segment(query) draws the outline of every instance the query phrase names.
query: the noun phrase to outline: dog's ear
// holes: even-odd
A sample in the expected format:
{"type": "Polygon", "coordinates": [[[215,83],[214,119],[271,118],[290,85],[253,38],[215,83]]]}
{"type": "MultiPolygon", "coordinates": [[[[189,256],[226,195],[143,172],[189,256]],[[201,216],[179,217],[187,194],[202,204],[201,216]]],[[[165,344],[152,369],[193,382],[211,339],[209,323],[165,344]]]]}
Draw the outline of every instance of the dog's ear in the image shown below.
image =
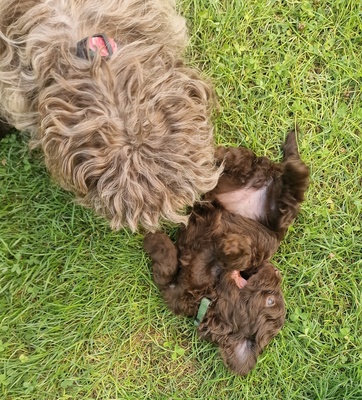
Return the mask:
{"type": "Polygon", "coordinates": [[[229,337],[225,342],[219,343],[219,347],[221,355],[225,364],[229,368],[234,372],[239,375],[245,375],[256,366],[257,358],[261,351],[259,346],[258,346],[253,338],[246,338],[238,339],[229,337]]]}
{"type": "Polygon", "coordinates": [[[221,355],[226,366],[238,375],[245,375],[256,365],[257,358],[261,351],[254,337],[248,338],[241,338],[240,335],[236,335],[232,333],[233,327],[232,325],[221,321],[217,316],[213,316],[207,315],[205,319],[200,324],[198,328],[199,337],[218,344],[221,355]]]}
{"type": "MultiPolygon", "coordinates": [[[[279,332],[284,322],[284,306],[279,309],[283,313],[271,323],[269,325],[267,319],[263,318],[258,319],[259,328],[253,335],[246,337],[242,337],[241,334],[231,334],[218,341],[219,346],[222,357],[225,363],[231,370],[240,375],[244,375],[254,368],[258,357],[276,334],[279,332]]],[[[255,323],[254,328],[258,325],[255,323]]]]}

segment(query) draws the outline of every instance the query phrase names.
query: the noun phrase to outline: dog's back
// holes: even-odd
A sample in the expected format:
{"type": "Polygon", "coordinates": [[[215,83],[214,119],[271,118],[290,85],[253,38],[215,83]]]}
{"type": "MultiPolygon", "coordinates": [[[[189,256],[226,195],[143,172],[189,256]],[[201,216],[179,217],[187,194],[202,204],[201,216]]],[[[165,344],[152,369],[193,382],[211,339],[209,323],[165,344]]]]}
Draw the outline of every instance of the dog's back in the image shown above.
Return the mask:
{"type": "Polygon", "coordinates": [[[177,223],[188,222],[184,210],[216,185],[220,171],[215,167],[213,137],[213,129],[210,118],[214,96],[212,87],[197,71],[186,66],[182,56],[187,40],[185,20],[176,12],[173,0],[24,0],[3,0],[1,4],[0,23],[0,119],[20,130],[30,131],[32,139],[31,145],[41,147],[46,165],[52,176],[62,187],[75,193],[79,203],[91,208],[109,220],[112,228],[117,229],[127,226],[135,231],[140,226],[153,232],[163,219],[177,223]],[[114,45],[113,53],[104,56],[97,45],[90,58],[82,54],[89,52],[90,42],[98,34],[104,34],[114,45]]]}

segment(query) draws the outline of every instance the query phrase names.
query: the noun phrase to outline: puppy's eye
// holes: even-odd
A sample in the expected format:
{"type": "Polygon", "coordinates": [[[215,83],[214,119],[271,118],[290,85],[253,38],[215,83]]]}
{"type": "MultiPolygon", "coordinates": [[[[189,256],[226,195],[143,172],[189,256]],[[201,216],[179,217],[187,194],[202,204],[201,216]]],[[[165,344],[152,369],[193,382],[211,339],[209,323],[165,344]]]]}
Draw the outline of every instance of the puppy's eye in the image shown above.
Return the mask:
{"type": "Polygon", "coordinates": [[[274,297],[270,296],[269,296],[266,301],[266,306],[270,307],[274,305],[275,303],[274,297]]]}

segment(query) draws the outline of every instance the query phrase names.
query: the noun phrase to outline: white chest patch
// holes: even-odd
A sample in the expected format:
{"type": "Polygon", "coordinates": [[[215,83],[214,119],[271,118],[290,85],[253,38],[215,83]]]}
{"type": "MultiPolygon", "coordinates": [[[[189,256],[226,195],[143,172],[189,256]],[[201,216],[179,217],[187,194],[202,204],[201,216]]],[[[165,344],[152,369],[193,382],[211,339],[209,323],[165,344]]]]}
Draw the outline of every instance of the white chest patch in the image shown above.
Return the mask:
{"type": "Polygon", "coordinates": [[[265,205],[267,185],[263,187],[259,189],[251,188],[244,188],[229,192],[216,195],[217,200],[230,212],[240,215],[247,218],[254,219],[254,220],[259,218],[265,214],[265,205]]]}

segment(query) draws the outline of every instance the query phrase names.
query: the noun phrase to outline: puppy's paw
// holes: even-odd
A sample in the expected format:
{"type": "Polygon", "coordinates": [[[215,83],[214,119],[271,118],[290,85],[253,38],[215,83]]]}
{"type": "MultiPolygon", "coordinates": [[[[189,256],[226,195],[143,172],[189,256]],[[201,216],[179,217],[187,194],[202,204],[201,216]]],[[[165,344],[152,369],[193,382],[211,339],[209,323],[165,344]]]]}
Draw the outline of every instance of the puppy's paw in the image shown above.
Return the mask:
{"type": "MultiPolygon", "coordinates": [[[[149,233],[145,236],[144,241],[144,249],[150,256],[153,260],[153,255],[157,253],[161,255],[166,251],[164,244],[171,240],[163,233],[149,233]]],[[[173,246],[172,242],[171,243],[173,246]]]]}
{"type": "Polygon", "coordinates": [[[224,160],[225,157],[228,152],[228,148],[227,148],[223,146],[220,146],[216,148],[215,153],[215,157],[219,164],[221,164],[224,160]]]}
{"type": "Polygon", "coordinates": [[[153,279],[157,286],[162,290],[167,286],[171,284],[177,271],[177,249],[168,236],[162,233],[154,233],[156,234],[148,233],[144,240],[144,249],[149,255],[153,262],[152,268],[153,274],[153,279]]]}
{"type": "Polygon", "coordinates": [[[245,178],[250,172],[253,168],[253,164],[256,157],[254,153],[249,149],[242,147],[218,147],[215,152],[215,156],[219,163],[224,162],[224,171],[227,175],[232,176],[236,178],[244,177],[245,178]]]}
{"type": "Polygon", "coordinates": [[[174,257],[177,252],[174,244],[166,234],[162,233],[148,233],[144,240],[144,248],[154,262],[158,262],[170,257],[174,257]]]}

